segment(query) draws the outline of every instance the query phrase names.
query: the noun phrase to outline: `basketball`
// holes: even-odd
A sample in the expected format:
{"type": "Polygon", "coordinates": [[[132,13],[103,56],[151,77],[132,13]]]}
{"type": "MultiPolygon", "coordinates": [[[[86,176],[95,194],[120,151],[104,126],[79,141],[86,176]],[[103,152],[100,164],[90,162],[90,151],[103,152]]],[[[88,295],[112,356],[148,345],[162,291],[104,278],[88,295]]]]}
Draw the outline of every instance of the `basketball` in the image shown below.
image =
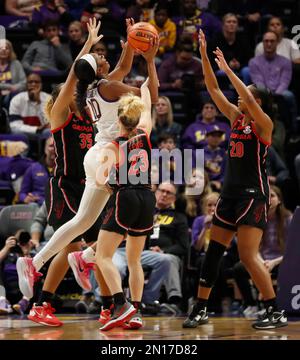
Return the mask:
{"type": "Polygon", "coordinates": [[[148,50],[151,46],[151,39],[156,36],[158,36],[158,33],[154,26],[146,22],[137,22],[139,23],[134,24],[128,34],[127,39],[132,48],[137,49],[144,52],[148,50]]]}

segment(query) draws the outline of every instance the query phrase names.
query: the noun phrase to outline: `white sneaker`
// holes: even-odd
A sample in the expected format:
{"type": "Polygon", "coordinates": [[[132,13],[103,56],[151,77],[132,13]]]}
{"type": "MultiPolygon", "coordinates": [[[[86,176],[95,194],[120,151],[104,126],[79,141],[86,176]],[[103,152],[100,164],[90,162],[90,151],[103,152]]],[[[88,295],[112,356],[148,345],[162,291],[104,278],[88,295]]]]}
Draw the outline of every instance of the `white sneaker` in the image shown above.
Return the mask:
{"type": "Polygon", "coordinates": [[[33,258],[23,257],[19,257],[17,261],[16,265],[18,276],[18,278],[19,288],[21,292],[26,298],[31,299],[33,296],[33,291],[34,285],[35,283],[42,274],[41,273],[36,271],[33,264],[32,259],[33,258]]]}
{"type": "Polygon", "coordinates": [[[243,315],[247,318],[256,318],[258,314],[258,307],[256,306],[249,306],[243,311],[243,315]]]}
{"type": "Polygon", "coordinates": [[[10,304],[6,298],[2,296],[0,298],[0,314],[3,314],[4,315],[12,313],[13,311],[10,304]]]}

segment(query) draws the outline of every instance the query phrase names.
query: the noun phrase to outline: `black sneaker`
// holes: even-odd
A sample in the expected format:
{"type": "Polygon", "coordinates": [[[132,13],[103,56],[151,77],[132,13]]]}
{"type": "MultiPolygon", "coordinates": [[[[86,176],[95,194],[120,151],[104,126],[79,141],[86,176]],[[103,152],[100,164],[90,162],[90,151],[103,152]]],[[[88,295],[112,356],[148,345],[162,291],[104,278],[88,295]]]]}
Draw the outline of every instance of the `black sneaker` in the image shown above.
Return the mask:
{"type": "Polygon", "coordinates": [[[203,309],[199,311],[196,310],[196,306],[194,304],[194,306],[191,313],[187,319],[183,322],[182,327],[185,328],[195,328],[199,326],[200,325],[207,324],[208,322],[208,317],[206,309],[206,307],[203,309]]]}
{"type": "Polygon", "coordinates": [[[266,312],[255,322],[252,324],[252,328],[260,330],[271,329],[282,327],[288,325],[287,318],[283,309],[282,311],[266,312]]]}

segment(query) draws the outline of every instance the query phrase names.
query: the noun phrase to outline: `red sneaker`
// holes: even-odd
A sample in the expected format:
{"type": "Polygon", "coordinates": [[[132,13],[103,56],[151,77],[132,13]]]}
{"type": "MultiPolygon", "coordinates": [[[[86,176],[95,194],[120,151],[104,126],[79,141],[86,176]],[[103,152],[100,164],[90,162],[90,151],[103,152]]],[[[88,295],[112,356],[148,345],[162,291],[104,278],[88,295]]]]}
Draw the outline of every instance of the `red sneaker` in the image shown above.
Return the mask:
{"type": "Polygon", "coordinates": [[[55,310],[49,303],[45,302],[44,302],[42,306],[37,306],[35,303],[29,313],[28,317],[27,318],[32,321],[43,325],[57,327],[63,325],[63,323],[54,315],[52,314],[56,311],[55,310]]]}
{"type": "Polygon", "coordinates": [[[111,316],[111,310],[109,309],[103,309],[103,306],[102,308],[99,319],[97,320],[103,325],[105,325],[109,320],[110,322],[111,316]]]}
{"type": "Polygon", "coordinates": [[[71,268],[74,274],[76,280],[80,287],[87,291],[91,291],[92,287],[89,278],[89,271],[93,268],[94,264],[85,262],[82,258],[82,251],[76,251],[78,252],[73,252],[69,254],[68,255],[68,261],[71,268]]]}
{"type": "Polygon", "coordinates": [[[100,330],[105,331],[109,330],[115,327],[122,326],[123,323],[133,315],[136,311],[135,307],[129,302],[128,301],[121,305],[116,306],[115,304],[113,313],[109,321],[106,322],[100,329],[100,330]]]}
{"type": "Polygon", "coordinates": [[[19,257],[17,261],[16,265],[18,276],[19,289],[25,297],[29,299],[33,297],[33,290],[34,284],[42,274],[41,273],[36,271],[32,262],[32,258],[24,257],[19,257]]]}

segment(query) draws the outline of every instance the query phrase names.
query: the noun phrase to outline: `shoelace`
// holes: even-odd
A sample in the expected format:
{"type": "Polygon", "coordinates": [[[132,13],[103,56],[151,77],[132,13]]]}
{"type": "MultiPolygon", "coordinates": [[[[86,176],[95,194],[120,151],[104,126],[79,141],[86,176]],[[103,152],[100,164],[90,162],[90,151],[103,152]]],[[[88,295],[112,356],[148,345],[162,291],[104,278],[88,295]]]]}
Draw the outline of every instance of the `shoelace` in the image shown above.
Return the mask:
{"type": "Polygon", "coordinates": [[[47,303],[47,305],[44,305],[44,307],[47,313],[52,314],[57,310],[50,305],[52,304],[47,303]]]}

